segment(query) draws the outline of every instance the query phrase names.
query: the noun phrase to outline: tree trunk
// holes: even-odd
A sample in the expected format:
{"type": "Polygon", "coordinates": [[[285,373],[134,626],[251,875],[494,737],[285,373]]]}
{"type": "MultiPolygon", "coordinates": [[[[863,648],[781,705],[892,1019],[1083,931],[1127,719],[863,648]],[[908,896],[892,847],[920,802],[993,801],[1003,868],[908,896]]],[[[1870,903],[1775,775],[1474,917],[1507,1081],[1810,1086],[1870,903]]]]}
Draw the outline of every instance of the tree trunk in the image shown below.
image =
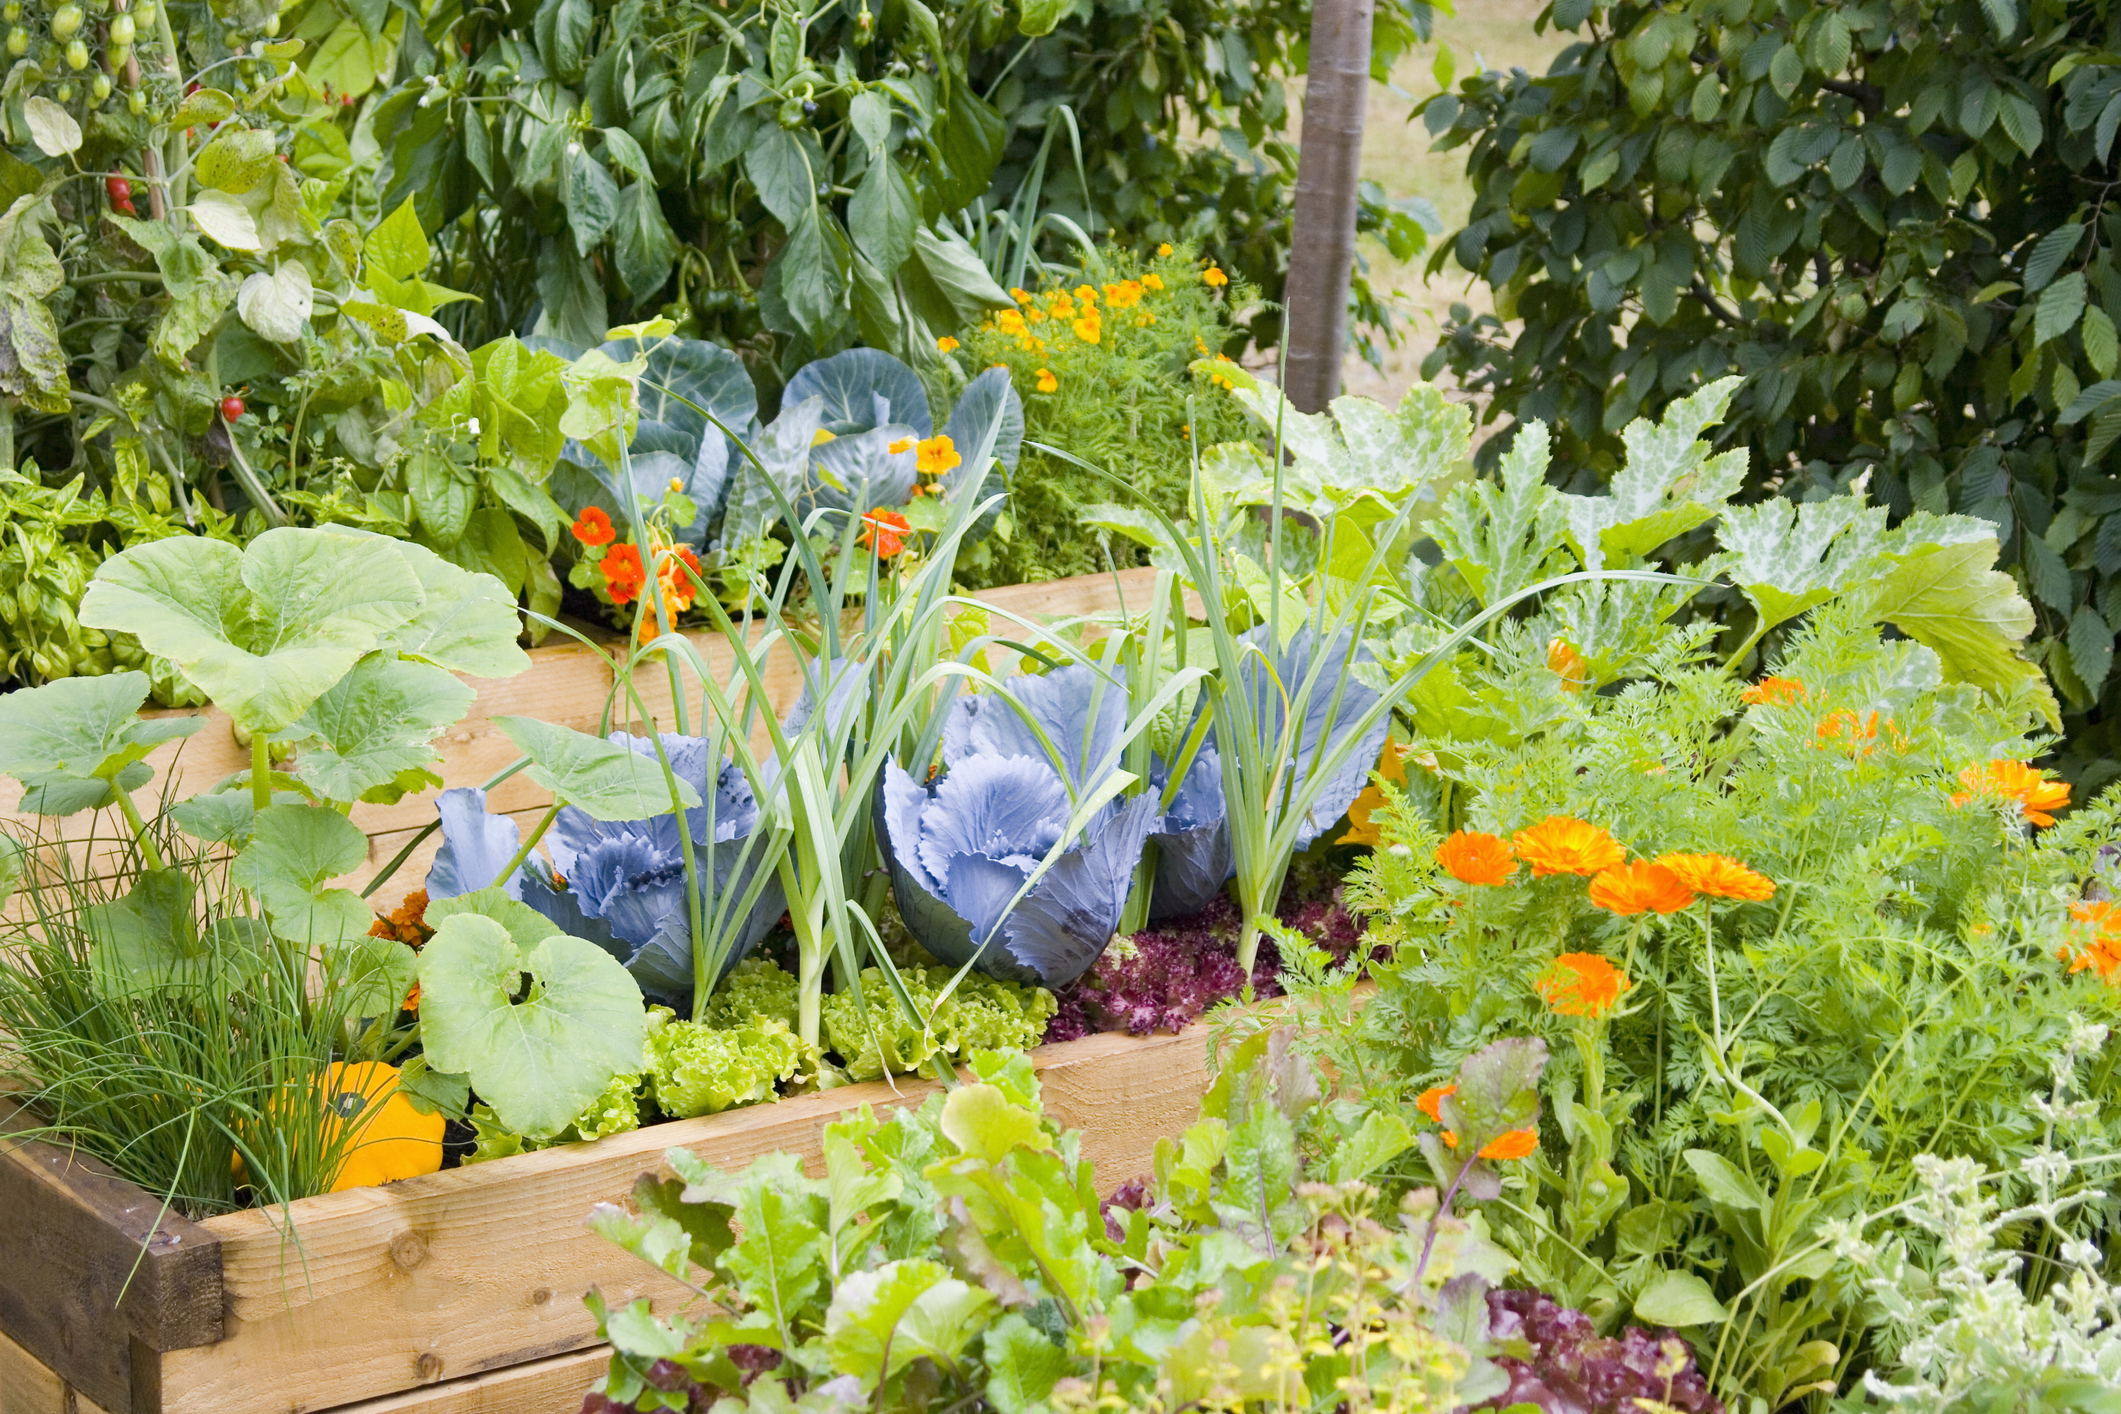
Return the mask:
{"type": "Polygon", "coordinates": [[[1291,257],[1284,298],[1287,306],[1286,396],[1300,410],[1318,412],[1339,392],[1357,214],[1357,186],[1369,71],[1373,0],[1313,0],[1291,257]]]}

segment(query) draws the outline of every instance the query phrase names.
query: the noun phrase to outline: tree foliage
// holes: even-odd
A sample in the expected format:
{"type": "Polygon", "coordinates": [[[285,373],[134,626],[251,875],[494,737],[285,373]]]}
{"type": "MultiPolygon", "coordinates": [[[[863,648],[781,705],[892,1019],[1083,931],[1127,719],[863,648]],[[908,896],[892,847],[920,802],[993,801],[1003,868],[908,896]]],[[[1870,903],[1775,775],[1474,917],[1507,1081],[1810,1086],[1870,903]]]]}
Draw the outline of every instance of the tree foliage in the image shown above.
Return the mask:
{"type": "Polygon", "coordinates": [[[1477,195],[1466,226],[1440,251],[1493,284],[1499,319],[1460,314],[1427,371],[1445,366],[1492,399],[1490,417],[1548,420],[1561,428],[1557,460],[1588,482],[1612,473],[1625,424],[1728,372],[1747,378],[1716,441],[1749,451],[1745,500],[1776,492],[1802,501],[1859,479],[1898,518],[1918,510],[1979,515],[1997,524],[2006,564],[2036,607],[2035,652],[2071,711],[2068,772],[2087,788],[2116,775],[2114,636],[2121,619],[2121,378],[2120,214],[2106,211],[2121,115],[2121,62],[2110,52],[2110,7],[2041,0],[1688,0],[1682,4],[1555,0],[1539,20],[1579,35],[1545,77],[1487,72],[1430,101],[1422,115],[1442,146],[1468,145],[1477,195]]]}

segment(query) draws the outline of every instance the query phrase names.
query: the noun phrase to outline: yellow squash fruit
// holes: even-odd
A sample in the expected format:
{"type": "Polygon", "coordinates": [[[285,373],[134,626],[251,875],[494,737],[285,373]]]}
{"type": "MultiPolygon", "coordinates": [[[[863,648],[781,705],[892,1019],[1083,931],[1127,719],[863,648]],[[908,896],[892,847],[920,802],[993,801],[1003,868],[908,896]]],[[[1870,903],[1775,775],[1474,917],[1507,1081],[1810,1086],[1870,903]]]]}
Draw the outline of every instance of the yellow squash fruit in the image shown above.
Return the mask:
{"type": "Polygon", "coordinates": [[[445,1119],[438,1113],[421,1113],[398,1088],[399,1069],[381,1062],[341,1063],[331,1066],[327,1084],[328,1105],[342,1127],[352,1127],[353,1136],[330,1192],[372,1186],[440,1170],[445,1119]]]}

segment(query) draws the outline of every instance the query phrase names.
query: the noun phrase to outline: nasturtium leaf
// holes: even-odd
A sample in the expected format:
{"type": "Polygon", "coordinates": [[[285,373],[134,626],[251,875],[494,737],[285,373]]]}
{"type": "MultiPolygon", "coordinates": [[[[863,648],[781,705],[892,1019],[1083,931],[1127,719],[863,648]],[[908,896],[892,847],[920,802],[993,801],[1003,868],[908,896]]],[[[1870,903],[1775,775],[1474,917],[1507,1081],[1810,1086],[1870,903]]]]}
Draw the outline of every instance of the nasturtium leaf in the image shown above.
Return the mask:
{"type": "Polygon", "coordinates": [[[410,620],[423,606],[425,595],[408,563],[386,539],[291,528],[270,529],[244,549],[210,538],[180,536],[130,547],[100,566],[81,604],[80,621],[87,626],[134,633],[148,652],[168,659],[238,724],[251,732],[275,732],[289,725],[379,642],[381,634],[410,620]]]}
{"type": "Polygon", "coordinates": [[[1692,1273],[1667,1270],[1654,1276],[1634,1300],[1635,1320],[1647,1325],[1678,1327],[1718,1324],[1728,1319],[1728,1313],[1702,1278],[1692,1273]]]}
{"type": "Polygon", "coordinates": [[[872,1383],[882,1381],[916,1359],[926,1358],[951,1369],[979,1331],[995,1304],[993,1296],[951,1275],[949,1269],[934,1261],[916,1258],[890,1261],[872,1270],[841,1276],[825,1319],[825,1352],[835,1371],[872,1383]]]}
{"type": "Polygon", "coordinates": [[[65,815],[115,804],[114,792],[136,790],[152,776],[142,759],[163,742],[188,736],[205,724],[204,716],[190,715],[144,719],[138,714],[151,683],[146,674],[128,671],[97,678],[69,678],[0,696],[0,774],[14,777],[24,784],[23,808],[36,814],[65,815]]]}
{"type": "MultiPolygon", "coordinates": [[[[642,820],[673,810],[672,786],[655,757],[630,751],[624,746],[552,723],[521,717],[500,717],[492,720],[531,761],[525,775],[560,799],[600,821],[642,820]]],[[[688,781],[676,780],[677,803],[688,810],[703,803],[688,781]]]]}
{"type": "Polygon", "coordinates": [[[277,738],[300,746],[293,774],[322,797],[349,803],[407,773],[420,771],[439,759],[432,745],[434,738],[465,715],[477,696],[473,690],[451,674],[433,666],[376,653],[364,658],[277,738]]]}
{"type": "Polygon", "coordinates": [[[501,922],[470,913],[446,918],[419,955],[423,1046],[432,1066],[465,1075],[505,1128],[528,1136],[550,1137],[566,1126],[620,1074],[639,1069],[649,1026],[639,988],[617,960],[591,943],[556,933],[527,950],[519,947],[501,922]]]}
{"type": "Polygon", "coordinates": [[[92,969],[99,988],[111,996],[164,988],[208,988],[225,994],[260,974],[266,963],[271,941],[264,925],[247,918],[220,919],[202,930],[196,911],[197,885],[183,869],[143,870],[130,891],[119,898],[90,906],[84,913],[92,969]]]}
{"type": "Polygon", "coordinates": [[[360,828],[331,808],[305,805],[273,805],[256,815],[252,841],[238,854],[231,868],[231,881],[254,894],[266,912],[276,936],[301,945],[325,945],[365,934],[374,917],[366,903],[349,889],[327,887],[329,881],[358,868],[367,858],[368,840],[360,828]]]}

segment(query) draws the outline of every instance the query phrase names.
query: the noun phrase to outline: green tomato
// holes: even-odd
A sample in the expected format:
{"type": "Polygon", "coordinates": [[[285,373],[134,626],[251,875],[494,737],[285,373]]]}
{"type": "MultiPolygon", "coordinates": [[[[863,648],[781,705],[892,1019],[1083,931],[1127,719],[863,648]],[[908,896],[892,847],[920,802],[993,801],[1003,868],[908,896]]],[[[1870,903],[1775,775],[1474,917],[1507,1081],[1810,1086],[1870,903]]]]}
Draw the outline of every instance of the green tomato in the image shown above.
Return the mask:
{"type": "Polygon", "coordinates": [[[135,116],[143,115],[146,107],[146,98],[143,91],[136,89],[127,94],[127,106],[130,113],[135,116]]]}
{"type": "Polygon", "coordinates": [[[84,21],[84,13],[79,5],[69,3],[61,6],[52,14],[49,27],[53,39],[63,44],[73,38],[80,30],[84,21]]]}
{"type": "Polygon", "coordinates": [[[73,85],[69,82],[61,82],[54,93],[55,100],[62,105],[70,104],[74,96],[73,85]]]}
{"type": "Polygon", "coordinates": [[[96,103],[100,104],[110,97],[112,85],[109,75],[98,72],[92,81],[90,90],[93,99],[96,103]]]}
{"type": "Polygon", "coordinates": [[[17,22],[21,19],[23,8],[19,0],[7,0],[6,4],[0,7],[0,17],[11,23],[17,22]]]}
{"type": "Polygon", "coordinates": [[[232,52],[243,50],[244,41],[241,33],[238,29],[231,27],[225,31],[223,36],[225,47],[232,52]]]}
{"type": "Polygon", "coordinates": [[[281,18],[277,12],[267,18],[262,27],[263,33],[269,37],[275,37],[279,34],[281,27],[281,18]]]}
{"type": "Polygon", "coordinates": [[[9,55],[19,58],[27,53],[30,45],[30,35],[26,29],[18,26],[11,29],[7,37],[6,45],[9,55]]]}
{"type": "Polygon", "coordinates": [[[86,44],[81,38],[75,38],[68,43],[66,51],[66,62],[70,68],[77,71],[87,67],[91,57],[86,44]]]}
{"type": "Polygon", "coordinates": [[[135,35],[135,21],[130,14],[120,12],[111,19],[108,29],[108,36],[111,43],[119,47],[128,47],[133,43],[135,35]]]}

